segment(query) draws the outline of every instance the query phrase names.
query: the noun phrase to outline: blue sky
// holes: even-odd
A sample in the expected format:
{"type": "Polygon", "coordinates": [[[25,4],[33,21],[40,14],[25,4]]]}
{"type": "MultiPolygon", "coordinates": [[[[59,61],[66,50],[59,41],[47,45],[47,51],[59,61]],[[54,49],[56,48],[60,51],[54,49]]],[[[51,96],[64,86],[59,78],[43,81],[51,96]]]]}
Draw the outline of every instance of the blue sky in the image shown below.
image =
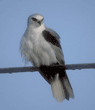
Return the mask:
{"type": "MultiPolygon", "coordinates": [[[[46,26],[53,29],[60,35],[61,39],[61,44],[64,55],[65,63],[67,64],[90,63],[95,63],[95,0],[13,0],[0,0],[0,68],[15,67],[23,67],[24,65],[24,60],[23,62],[19,51],[20,43],[21,38],[24,33],[26,29],[27,23],[27,19],[29,15],[36,13],[42,14],[44,17],[45,22],[44,20],[46,26]]],[[[74,91],[75,98],[73,99],[68,100],[70,101],[64,100],[63,102],[59,103],[53,98],[51,89],[50,85],[46,82],[38,72],[17,73],[9,74],[0,74],[0,110],[33,110],[39,110],[37,109],[44,110],[71,110],[69,109],[76,110],[94,110],[95,108],[95,85],[94,87],[95,81],[95,70],[93,69],[85,69],[81,70],[68,70],[66,71],[74,91]]],[[[26,66],[31,66],[31,62],[30,64],[26,66]]]]}

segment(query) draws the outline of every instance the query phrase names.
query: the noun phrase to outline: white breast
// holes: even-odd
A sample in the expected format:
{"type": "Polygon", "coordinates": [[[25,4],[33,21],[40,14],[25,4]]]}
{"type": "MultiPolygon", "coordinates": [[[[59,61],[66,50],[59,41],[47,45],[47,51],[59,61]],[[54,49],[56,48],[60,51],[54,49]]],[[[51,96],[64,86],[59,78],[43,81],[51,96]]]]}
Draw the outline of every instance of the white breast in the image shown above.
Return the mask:
{"type": "Polygon", "coordinates": [[[30,31],[29,32],[30,27],[27,31],[27,34],[24,34],[28,36],[27,37],[23,36],[25,41],[24,40],[23,50],[25,55],[23,56],[27,57],[26,59],[30,61],[34,66],[38,66],[39,67],[41,65],[49,65],[53,63],[56,63],[57,61],[54,51],[50,45],[44,38],[42,34],[42,31],[38,29],[30,31]]]}

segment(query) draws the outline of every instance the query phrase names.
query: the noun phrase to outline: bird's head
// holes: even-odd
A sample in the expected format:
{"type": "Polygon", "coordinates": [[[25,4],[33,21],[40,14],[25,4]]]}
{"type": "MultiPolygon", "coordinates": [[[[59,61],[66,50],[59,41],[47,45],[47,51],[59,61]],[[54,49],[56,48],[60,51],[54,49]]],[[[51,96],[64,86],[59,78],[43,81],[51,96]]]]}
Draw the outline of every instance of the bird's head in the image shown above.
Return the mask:
{"type": "Polygon", "coordinates": [[[38,27],[42,25],[43,23],[44,25],[44,17],[42,15],[38,14],[32,14],[34,15],[30,15],[28,18],[28,24],[27,22],[28,26],[31,25],[35,27],[38,27]]]}

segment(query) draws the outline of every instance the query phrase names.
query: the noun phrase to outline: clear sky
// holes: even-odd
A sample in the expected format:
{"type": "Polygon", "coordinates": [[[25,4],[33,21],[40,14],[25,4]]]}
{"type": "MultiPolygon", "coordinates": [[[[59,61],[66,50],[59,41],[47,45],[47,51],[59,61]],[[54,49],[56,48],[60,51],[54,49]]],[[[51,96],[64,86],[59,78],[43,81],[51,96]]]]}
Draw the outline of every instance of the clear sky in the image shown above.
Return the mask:
{"type": "MultiPolygon", "coordinates": [[[[48,27],[53,29],[60,35],[61,39],[61,44],[64,55],[65,63],[67,64],[90,63],[95,63],[95,0],[0,0],[0,68],[15,67],[23,67],[25,63],[22,60],[19,50],[20,45],[20,41],[26,29],[27,23],[27,19],[29,15],[36,13],[42,14],[44,16],[45,24],[48,27]]],[[[73,99],[68,100],[70,101],[64,100],[63,102],[59,103],[53,98],[51,89],[50,85],[46,82],[38,72],[33,72],[21,73],[15,74],[17,73],[9,74],[0,74],[0,110],[94,110],[95,108],[95,69],[86,69],[82,70],[68,70],[66,71],[74,91],[75,98],[73,99]]],[[[26,66],[31,66],[31,62],[30,64],[26,66]]]]}

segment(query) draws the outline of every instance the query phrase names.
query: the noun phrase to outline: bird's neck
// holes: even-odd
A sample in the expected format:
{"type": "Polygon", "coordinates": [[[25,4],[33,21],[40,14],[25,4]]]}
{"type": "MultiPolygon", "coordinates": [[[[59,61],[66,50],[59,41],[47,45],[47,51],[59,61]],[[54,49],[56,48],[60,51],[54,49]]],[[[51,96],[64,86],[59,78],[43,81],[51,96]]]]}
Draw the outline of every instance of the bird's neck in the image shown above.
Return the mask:
{"type": "Polygon", "coordinates": [[[33,32],[36,33],[41,33],[44,29],[45,31],[45,27],[46,28],[44,24],[38,27],[36,27],[32,25],[28,26],[28,29],[33,32]]]}

